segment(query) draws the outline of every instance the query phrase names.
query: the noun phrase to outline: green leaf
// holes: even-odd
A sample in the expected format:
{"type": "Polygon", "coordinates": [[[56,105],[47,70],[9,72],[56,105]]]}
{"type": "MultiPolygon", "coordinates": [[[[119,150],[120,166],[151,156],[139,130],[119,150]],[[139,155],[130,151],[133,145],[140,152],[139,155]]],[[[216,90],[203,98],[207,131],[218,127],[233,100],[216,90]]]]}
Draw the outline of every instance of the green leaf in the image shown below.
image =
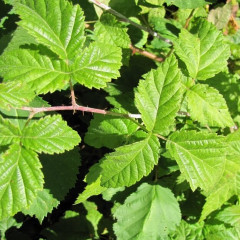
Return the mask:
{"type": "Polygon", "coordinates": [[[164,2],[164,0],[146,0],[147,3],[158,6],[162,6],[162,5],[164,2]]]}
{"type": "Polygon", "coordinates": [[[177,131],[171,135],[168,141],[166,146],[169,151],[171,155],[177,162],[179,166],[180,170],[186,179],[190,184],[192,190],[194,191],[198,187],[202,188],[202,189],[207,191],[211,189],[222,176],[225,164],[226,158],[227,149],[224,143],[223,137],[217,135],[213,133],[208,133],[192,131],[183,131],[179,132],[177,131]]]}
{"type": "Polygon", "coordinates": [[[109,2],[109,6],[113,9],[127,17],[136,16],[138,15],[141,10],[141,8],[137,5],[136,1],[130,0],[112,0],[109,2]]]}
{"type": "Polygon", "coordinates": [[[15,142],[19,142],[19,141],[21,134],[18,128],[14,126],[11,122],[6,119],[2,118],[1,114],[0,117],[0,145],[8,145],[15,142]]]}
{"type": "Polygon", "coordinates": [[[172,55],[156,70],[151,70],[146,76],[146,80],[141,80],[136,90],[135,95],[135,103],[139,111],[142,115],[142,119],[148,130],[161,134],[165,135],[169,135],[170,128],[174,123],[175,118],[178,111],[180,107],[180,102],[182,95],[180,88],[181,77],[180,72],[178,68],[176,58],[172,55]]]}
{"type": "Polygon", "coordinates": [[[15,12],[20,15],[21,20],[18,24],[24,28],[27,29],[30,34],[35,37],[38,42],[43,44],[50,48],[54,52],[61,58],[65,60],[71,59],[78,55],[85,41],[84,32],[84,21],[83,12],[79,5],[72,6],[72,4],[65,0],[50,0],[52,1],[44,0],[41,1],[37,0],[24,0],[15,4],[15,12]]]}
{"type": "Polygon", "coordinates": [[[9,218],[6,218],[1,221],[0,222],[0,228],[1,236],[3,240],[6,239],[5,233],[12,227],[20,228],[22,224],[22,222],[18,222],[15,218],[11,217],[7,217],[9,218]]]}
{"type": "MultiPolygon", "coordinates": [[[[27,47],[29,49],[34,46],[37,46],[38,44],[34,38],[34,37],[29,34],[26,29],[22,28],[23,27],[18,26],[14,32],[11,35],[10,41],[8,40],[7,48],[6,46],[4,49],[4,54],[7,52],[11,52],[15,50],[18,50],[19,48],[24,49],[24,47],[27,47]]],[[[39,45],[38,47],[40,47],[39,45]]]]}
{"type": "Polygon", "coordinates": [[[99,163],[96,164],[95,164],[90,168],[89,172],[86,176],[84,180],[87,184],[87,185],[82,193],[80,193],[75,203],[76,204],[82,203],[88,199],[89,197],[101,194],[101,193],[107,189],[106,187],[101,186],[101,177],[100,172],[101,174],[101,169],[99,165],[99,163]]]}
{"type": "Polygon", "coordinates": [[[239,205],[235,205],[225,208],[224,210],[217,214],[216,219],[221,221],[227,224],[229,224],[233,226],[240,227],[240,207],[239,205]]]}
{"type": "Polygon", "coordinates": [[[93,42],[88,48],[86,48],[76,60],[73,67],[72,71],[74,79],[81,84],[91,89],[93,87],[98,89],[101,88],[106,87],[106,83],[111,81],[112,78],[116,78],[120,76],[119,71],[121,64],[121,49],[113,45],[109,45],[108,43],[93,42]]]}
{"type": "Polygon", "coordinates": [[[1,83],[0,86],[0,102],[1,108],[8,109],[9,109],[12,107],[21,107],[25,105],[29,105],[29,103],[35,96],[35,95],[32,89],[25,85],[19,82],[13,81],[15,82],[1,83]]]}
{"type": "Polygon", "coordinates": [[[59,201],[53,197],[49,190],[45,189],[41,190],[43,191],[38,191],[37,195],[33,202],[32,203],[29,208],[22,210],[23,213],[32,216],[34,216],[34,214],[39,221],[41,224],[43,220],[47,213],[52,212],[53,208],[57,207],[59,203],[59,201]]]}
{"type": "Polygon", "coordinates": [[[144,140],[127,145],[116,148],[116,151],[105,156],[101,164],[102,171],[101,185],[105,187],[113,187],[130,186],[137,182],[144,176],[146,176],[150,173],[154,166],[158,161],[159,156],[160,146],[158,139],[156,136],[149,134],[148,136],[146,133],[146,137],[144,140]]]}
{"type": "Polygon", "coordinates": [[[221,178],[214,187],[212,191],[208,195],[206,199],[206,202],[203,208],[200,220],[204,220],[210,213],[218,209],[219,208],[228,200],[234,195],[239,195],[240,193],[240,160],[239,155],[233,155],[231,156],[227,156],[227,160],[224,168],[224,172],[221,178]]]}
{"type": "Polygon", "coordinates": [[[208,240],[239,240],[240,236],[240,229],[238,228],[232,228],[226,227],[226,226],[222,224],[217,224],[219,225],[207,225],[206,224],[205,229],[207,228],[208,232],[206,231],[205,235],[205,239],[208,240]]]}
{"type": "Polygon", "coordinates": [[[121,187],[117,188],[108,188],[102,192],[102,198],[106,201],[111,201],[112,199],[116,194],[125,190],[125,187],[121,187]]]}
{"type": "Polygon", "coordinates": [[[89,198],[93,196],[99,195],[100,194],[108,188],[106,188],[101,186],[101,175],[97,180],[91,183],[86,186],[84,191],[81,193],[79,195],[75,202],[75,204],[83,203],[85,201],[89,198]]]}
{"type": "Polygon", "coordinates": [[[9,150],[4,154],[2,156],[0,168],[0,176],[1,174],[0,183],[0,219],[8,217],[15,214],[20,211],[24,208],[29,207],[37,195],[38,191],[43,189],[43,175],[41,171],[41,165],[38,158],[36,153],[30,150],[27,150],[19,145],[15,144],[10,146],[9,150]]]}
{"type": "Polygon", "coordinates": [[[176,231],[172,234],[171,235],[170,240],[205,240],[203,232],[203,228],[204,224],[203,222],[201,223],[190,224],[183,220],[182,220],[180,225],[177,227],[176,231]]]}
{"type": "Polygon", "coordinates": [[[189,110],[191,118],[195,121],[199,121],[203,125],[215,126],[224,128],[225,127],[231,127],[235,125],[228,110],[226,102],[222,95],[214,88],[210,87],[205,84],[197,84],[187,90],[187,98],[189,110]]]}
{"type": "Polygon", "coordinates": [[[193,9],[204,6],[207,4],[209,4],[204,0],[165,0],[165,2],[169,5],[173,4],[174,5],[182,9],[193,9]]]}
{"type": "Polygon", "coordinates": [[[190,77],[200,80],[205,80],[215,75],[223,70],[227,65],[227,60],[230,55],[229,46],[224,40],[222,33],[216,29],[214,25],[204,20],[196,22],[196,29],[192,30],[198,33],[194,35],[186,30],[187,29],[182,29],[178,39],[174,42],[174,46],[176,53],[179,57],[185,64],[187,68],[190,77]]]}
{"type": "Polygon", "coordinates": [[[62,119],[60,115],[55,115],[51,116],[48,116],[32,123],[30,126],[26,127],[23,131],[22,143],[26,148],[34,150],[39,153],[46,153],[50,154],[57,153],[63,153],[64,151],[73,149],[74,146],[78,145],[81,140],[79,136],[76,131],[72,130],[62,119]]]}
{"type": "Polygon", "coordinates": [[[138,125],[134,123],[130,120],[117,117],[97,114],[95,114],[93,120],[91,120],[90,125],[87,132],[85,136],[84,142],[91,146],[93,146],[97,148],[104,147],[113,148],[118,147],[122,145],[126,142],[127,142],[129,137],[138,129],[138,125]]]}
{"type": "MultiPolygon", "coordinates": [[[[128,26],[128,31],[127,33],[129,34],[130,40],[132,44],[135,47],[139,48],[143,48],[146,43],[147,43],[149,35],[147,32],[137,28],[134,26],[130,24],[128,26]]],[[[136,17],[131,17],[130,20],[140,25],[142,24],[140,20],[136,17]]]]}
{"type": "Polygon", "coordinates": [[[86,201],[83,203],[84,207],[87,211],[86,219],[91,223],[94,229],[95,235],[95,237],[98,237],[98,226],[99,222],[103,216],[103,214],[102,214],[97,210],[98,208],[98,206],[93,202],[86,201]]]}
{"type": "Polygon", "coordinates": [[[94,236],[94,229],[86,218],[85,213],[86,211],[77,212],[69,210],[65,212],[65,216],[60,218],[56,223],[51,225],[49,228],[45,228],[41,233],[41,234],[45,239],[52,240],[67,240],[65,239],[72,240],[90,240],[94,238],[89,236],[94,236]]]}
{"type": "Polygon", "coordinates": [[[77,179],[78,169],[80,165],[81,161],[78,148],[74,148],[73,150],[66,152],[62,154],[46,155],[42,154],[40,157],[40,160],[43,166],[42,171],[44,175],[45,182],[43,190],[38,192],[36,197],[28,209],[21,210],[24,214],[28,214],[31,216],[35,216],[39,221],[41,223],[48,213],[51,213],[53,209],[59,205],[60,201],[64,200],[64,199],[69,191],[75,184],[77,179]]]}
{"type": "Polygon", "coordinates": [[[118,46],[119,47],[125,48],[129,48],[131,42],[129,37],[127,33],[127,28],[112,15],[110,14],[105,14],[101,16],[100,22],[96,22],[94,29],[94,33],[99,43],[100,42],[107,43],[118,46]]]}
{"type": "Polygon", "coordinates": [[[65,61],[53,60],[49,57],[45,55],[41,55],[37,52],[24,49],[19,49],[11,52],[7,52],[1,56],[0,61],[0,73],[4,78],[5,81],[21,81],[27,84],[33,90],[42,93],[53,92],[64,88],[70,79],[70,78],[65,61]]]}
{"type": "Polygon", "coordinates": [[[73,150],[64,152],[65,153],[52,155],[44,154],[40,155],[40,160],[43,166],[42,170],[44,175],[45,183],[44,188],[50,190],[50,192],[53,196],[56,199],[60,202],[65,198],[70,189],[74,187],[77,180],[77,175],[79,172],[79,168],[81,164],[81,157],[79,153],[79,148],[75,147],[73,150]]]}
{"type": "Polygon", "coordinates": [[[119,207],[116,211],[114,215],[117,219],[117,221],[114,225],[114,230],[118,240],[125,240],[136,239],[140,240],[153,239],[165,239],[169,233],[174,231],[181,220],[181,216],[179,206],[177,201],[170,189],[164,188],[158,185],[151,185],[144,183],[138,188],[136,192],[132,194],[125,200],[124,204],[119,207]]]}
{"type": "Polygon", "coordinates": [[[226,137],[226,141],[229,147],[230,147],[230,151],[229,152],[234,155],[235,154],[240,155],[240,129],[230,134],[226,137]]]}
{"type": "MultiPolygon", "coordinates": [[[[0,107],[0,114],[3,116],[10,122],[15,126],[20,129],[21,133],[27,124],[28,119],[29,115],[29,112],[27,111],[12,108],[9,110],[1,109],[0,107]]],[[[29,107],[49,107],[50,105],[40,97],[38,96],[37,95],[29,105],[29,107]]],[[[39,118],[44,116],[45,115],[44,112],[40,112],[33,116],[35,117],[31,119],[31,122],[38,120],[39,118]]]]}

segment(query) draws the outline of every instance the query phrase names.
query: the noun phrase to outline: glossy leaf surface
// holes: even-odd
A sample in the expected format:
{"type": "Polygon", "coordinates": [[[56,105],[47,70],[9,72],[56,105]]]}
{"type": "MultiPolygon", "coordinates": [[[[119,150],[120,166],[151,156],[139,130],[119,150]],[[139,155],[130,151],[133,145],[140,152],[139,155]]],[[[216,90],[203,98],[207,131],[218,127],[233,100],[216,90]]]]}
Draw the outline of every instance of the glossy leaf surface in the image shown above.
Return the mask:
{"type": "Polygon", "coordinates": [[[1,175],[0,182],[0,219],[2,219],[15,214],[22,209],[30,206],[34,199],[37,195],[37,192],[43,188],[43,175],[41,171],[41,165],[38,158],[37,154],[31,150],[27,150],[19,145],[15,144],[10,147],[8,151],[1,156],[0,175],[1,175]]]}
{"type": "Polygon", "coordinates": [[[135,103],[138,109],[142,116],[142,119],[148,130],[161,134],[166,135],[168,134],[170,129],[174,123],[177,111],[179,110],[181,97],[182,96],[180,88],[181,76],[177,63],[176,58],[172,55],[156,70],[151,70],[146,76],[145,80],[141,80],[136,90],[135,95],[135,103]]]}
{"type": "Polygon", "coordinates": [[[180,170],[186,179],[189,183],[193,192],[198,187],[207,190],[211,189],[214,185],[219,180],[222,175],[225,164],[226,158],[227,148],[224,142],[222,137],[212,133],[207,133],[192,131],[183,131],[179,132],[176,132],[171,135],[167,144],[167,148],[172,156],[177,162],[179,166],[180,170]]]}
{"type": "Polygon", "coordinates": [[[106,155],[101,164],[102,171],[101,185],[107,187],[114,187],[129,186],[140,180],[144,176],[146,176],[150,173],[154,166],[158,161],[159,156],[160,146],[159,142],[156,136],[150,135],[145,139],[135,143],[123,146],[116,148],[115,152],[106,155]]]}

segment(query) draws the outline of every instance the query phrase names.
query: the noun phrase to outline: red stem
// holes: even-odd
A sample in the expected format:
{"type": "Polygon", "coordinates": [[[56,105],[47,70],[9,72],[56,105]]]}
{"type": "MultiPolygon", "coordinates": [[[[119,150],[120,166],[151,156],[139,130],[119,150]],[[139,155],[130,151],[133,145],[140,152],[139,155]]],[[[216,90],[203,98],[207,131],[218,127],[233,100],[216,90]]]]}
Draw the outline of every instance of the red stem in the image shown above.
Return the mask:
{"type": "Polygon", "coordinates": [[[139,114],[134,114],[128,113],[128,114],[113,112],[105,110],[93,108],[82,106],[76,104],[75,106],[63,106],[45,107],[41,107],[37,108],[31,107],[24,107],[20,108],[21,110],[28,111],[34,113],[34,115],[41,112],[60,111],[70,110],[74,111],[78,111],[95,113],[102,114],[106,114],[114,116],[124,117],[131,118],[141,118],[141,115],[139,114]]]}

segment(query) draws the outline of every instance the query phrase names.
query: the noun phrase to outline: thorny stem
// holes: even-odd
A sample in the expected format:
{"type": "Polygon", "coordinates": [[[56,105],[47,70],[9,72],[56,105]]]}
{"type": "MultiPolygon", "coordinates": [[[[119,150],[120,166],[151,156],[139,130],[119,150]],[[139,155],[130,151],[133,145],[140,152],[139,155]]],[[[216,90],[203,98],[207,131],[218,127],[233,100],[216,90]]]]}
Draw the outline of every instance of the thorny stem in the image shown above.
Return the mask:
{"type": "MultiPolygon", "coordinates": [[[[134,119],[139,119],[141,118],[141,114],[123,113],[119,113],[105,110],[101,109],[87,107],[78,105],[79,104],[74,104],[76,105],[68,106],[64,106],[44,107],[26,107],[16,108],[18,109],[31,112],[30,113],[29,117],[29,121],[35,114],[42,112],[61,111],[78,111],[94,113],[108,115],[127,118],[136,124],[142,129],[146,132],[149,132],[146,127],[134,119]]],[[[158,134],[155,134],[157,137],[165,141],[168,139],[158,134]]],[[[187,115],[188,117],[188,113],[181,112],[181,114],[187,115]]]]}
{"type": "Polygon", "coordinates": [[[132,114],[130,113],[126,114],[113,112],[101,109],[92,108],[78,105],[78,104],[73,105],[75,106],[63,106],[45,107],[37,107],[39,108],[31,107],[26,107],[18,108],[22,110],[31,112],[31,115],[34,115],[41,112],[61,111],[68,111],[66,110],[77,111],[88,112],[101,114],[115,116],[123,117],[128,118],[141,118],[141,114],[132,114]]]}
{"type": "MultiPolygon", "coordinates": [[[[77,106],[75,94],[72,83],[71,79],[69,82],[71,94],[72,105],[73,107],[77,106]]],[[[73,109],[73,115],[75,113],[75,109],[73,109]]]]}
{"type": "Polygon", "coordinates": [[[127,22],[132,25],[142,30],[147,32],[153,36],[154,37],[156,37],[170,44],[172,44],[172,42],[170,40],[163,37],[161,35],[154,31],[149,28],[146,27],[136,23],[133,21],[129,19],[120,13],[116,11],[110,7],[96,0],[89,0],[89,2],[90,2],[110,13],[123,20],[123,21],[127,22]]]}
{"type": "Polygon", "coordinates": [[[154,54],[144,50],[140,49],[136,47],[131,44],[130,47],[130,48],[133,52],[134,53],[136,52],[148,58],[159,62],[163,62],[164,60],[164,58],[158,57],[154,54]]]}

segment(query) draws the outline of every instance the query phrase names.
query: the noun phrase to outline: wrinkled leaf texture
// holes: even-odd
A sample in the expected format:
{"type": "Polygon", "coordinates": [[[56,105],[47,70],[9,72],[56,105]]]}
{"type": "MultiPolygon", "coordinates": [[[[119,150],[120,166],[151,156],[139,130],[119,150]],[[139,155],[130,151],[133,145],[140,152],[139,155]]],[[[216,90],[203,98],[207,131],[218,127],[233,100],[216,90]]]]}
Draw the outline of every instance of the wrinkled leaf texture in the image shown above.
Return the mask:
{"type": "Polygon", "coordinates": [[[101,181],[101,185],[105,187],[113,187],[130,186],[137,182],[144,176],[146,176],[150,173],[154,166],[158,161],[159,156],[160,146],[159,142],[156,136],[149,134],[145,139],[134,143],[116,148],[115,152],[106,155],[102,161],[101,166],[102,170],[101,174],[102,176],[101,181]]]}
{"type": "Polygon", "coordinates": [[[37,194],[37,192],[43,188],[43,175],[41,171],[41,164],[36,153],[31,150],[27,150],[23,147],[17,144],[15,144],[10,146],[9,150],[1,156],[0,175],[1,176],[0,181],[0,219],[6,218],[15,214],[23,208],[29,207],[35,198],[37,194]]]}
{"type": "Polygon", "coordinates": [[[198,120],[201,124],[211,126],[216,126],[224,128],[225,127],[230,127],[234,126],[234,123],[229,112],[226,102],[222,95],[214,88],[210,87],[205,84],[197,84],[187,90],[187,99],[190,116],[194,121],[198,120]]]}
{"type": "Polygon", "coordinates": [[[96,115],[95,113],[94,118],[91,122],[87,132],[85,136],[84,142],[91,146],[93,146],[97,148],[103,147],[114,148],[118,147],[125,143],[127,140],[131,135],[133,133],[138,129],[138,125],[132,122],[131,120],[117,117],[97,114],[96,115]]]}
{"type": "Polygon", "coordinates": [[[167,144],[167,148],[171,154],[172,158],[176,160],[179,166],[180,170],[186,179],[189,183],[193,192],[198,187],[206,191],[210,190],[217,183],[221,177],[223,173],[226,159],[227,148],[222,136],[219,136],[214,133],[209,133],[197,132],[193,130],[191,131],[178,131],[173,133],[168,140],[167,144]]]}
{"type": "Polygon", "coordinates": [[[30,34],[35,37],[38,42],[48,47],[62,59],[65,60],[69,60],[75,57],[75,55],[78,55],[85,41],[84,32],[84,21],[83,12],[78,4],[74,6],[68,1],[64,0],[22,0],[14,5],[15,12],[20,15],[21,20],[18,24],[24,28],[27,29],[30,34]]]}
{"type": "Polygon", "coordinates": [[[66,150],[70,150],[79,143],[81,139],[77,132],[70,128],[65,121],[63,121],[60,115],[55,115],[51,116],[48,116],[37,121],[33,123],[29,126],[24,129],[23,132],[22,142],[25,147],[33,150],[39,153],[46,153],[51,154],[58,153],[62,153],[66,150]]]}
{"type": "Polygon", "coordinates": [[[198,33],[196,34],[189,33],[186,29],[182,29],[178,39],[174,43],[174,47],[177,55],[185,64],[189,73],[189,76],[195,79],[201,80],[205,80],[214,76],[218,73],[222,71],[227,65],[227,60],[230,56],[230,52],[228,44],[224,42],[223,36],[221,32],[217,30],[215,26],[205,20],[200,20],[194,24],[196,29],[191,30],[198,33]]]}
{"type": "Polygon", "coordinates": [[[146,75],[145,80],[140,80],[140,81],[135,93],[135,103],[137,108],[142,115],[142,119],[148,130],[164,135],[168,135],[170,128],[174,123],[175,118],[176,114],[180,107],[180,102],[182,95],[180,87],[181,77],[180,71],[178,68],[177,61],[173,54],[164,63],[159,66],[157,70],[152,70],[146,75]]]}
{"type": "Polygon", "coordinates": [[[31,100],[35,97],[35,93],[33,91],[30,87],[19,82],[18,82],[14,81],[16,82],[12,82],[4,83],[0,84],[0,107],[8,110],[12,107],[21,107],[25,105],[28,105],[31,100]]]}

